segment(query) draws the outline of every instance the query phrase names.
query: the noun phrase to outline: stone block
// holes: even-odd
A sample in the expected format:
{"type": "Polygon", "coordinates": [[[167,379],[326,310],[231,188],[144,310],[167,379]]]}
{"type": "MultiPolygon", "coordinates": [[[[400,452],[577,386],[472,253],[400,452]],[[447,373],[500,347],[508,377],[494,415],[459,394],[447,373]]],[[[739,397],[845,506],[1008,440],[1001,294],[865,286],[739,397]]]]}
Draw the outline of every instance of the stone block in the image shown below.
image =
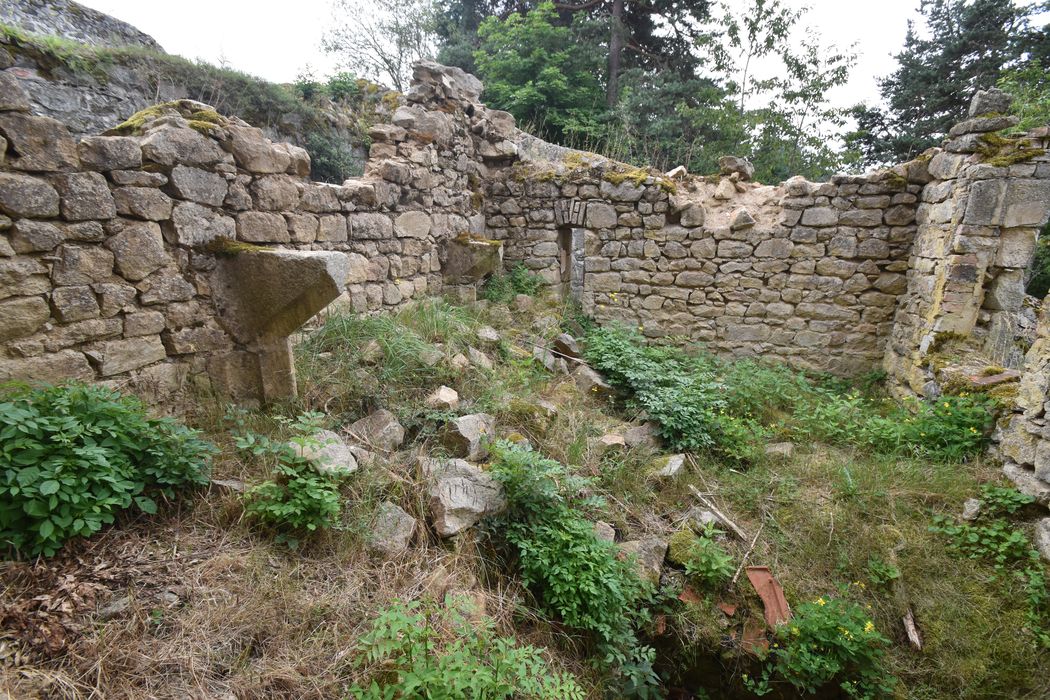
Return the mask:
{"type": "Polygon", "coordinates": [[[17,380],[31,382],[58,383],[67,380],[87,381],[95,378],[95,374],[83,353],[72,350],[63,350],[35,357],[13,359],[0,357],[0,381],[17,380]]]}
{"type": "Polygon", "coordinates": [[[269,212],[259,212],[249,211],[237,215],[236,222],[237,240],[253,243],[288,243],[290,239],[287,222],[281,214],[269,212]]]}
{"type": "Polygon", "coordinates": [[[317,238],[319,227],[319,223],[318,219],[315,215],[306,213],[285,213],[284,215],[287,225],[287,230],[290,241],[298,243],[313,243],[317,238]]]}
{"type": "Polygon", "coordinates": [[[1004,212],[1001,224],[1004,228],[1027,227],[1040,227],[1046,224],[1050,210],[1050,180],[1010,179],[1007,186],[1004,205],[1004,212]]]}
{"type": "Polygon", "coordinates": [[[231,137],[229,142],[229,146],[238,165],[246,171],[256,174],[273,174],[286,172],[291,163],[291,158],[288,152],[282,149],[276,149],[265,137],[261,129],[249,126],[235,126],[231,125],[228,129],[231,137]]]}
{"type": "Polygon", "coordinates": [[[120,233],[111,237],[105,242],[105,246],[113,253],[116,270],[121,276],[130,281],[142,280],[156,270],[169,264],[172,260],[165,249],[160,227],[156,222],[127,222],[120,233]]]}
{"type": "Polygon", "coordinates": [[[96,172],[59,174],[51,180],[61,196],[61,213],[63,218],[69,221],[78,221],[92,219],[109,219],[116,216],[116,207],[107,182],[104,176],[96,172]]]}
{"type": "Polygon", "coordinates": [[[198,168],[179,164],[171,170],[169,186],[173,194],[182,199],[217,207],[223,205],[228,192],[228,185],[226,180],[219,174],[198,168]]]}
{"type": "Polygon", "coordinates": [[[436,532],[442,538],[450,537],[472,527],[485,516],[499,512],[506,506],[501,485],[488,474],[461,460],[454,460],[434,471],[429,492],[429,504],[432,522],[436,532]]]}
{"type": "Polygon", "coordinates": [[[141,142],[142,159],[166,166],[173,166],[180,164],[185,166],[208,167],[226,161],[229,157],[215,141],[188,127],[165,127],[150,132],[141,142]]]}
{"type": "Polygon", "coordinates": [[[393,237],[393,223],[390,216],[378,213],[351,213],[347,218],[350,229],[350,240],[384,240],[393,237]]]}
{"type": "Polygon", "coordinates": [[[286,175],[267,175],[255,179],[251,184],[250,189],[256,208],[263,211],[282,211],[294,209],[298,203],[299,197],[298,188],[294,179],[286,175]]]}
{"type": "Polygon", "coordinates": [[[101,376],[106,377],[124,373],[165,359],[166,353],[163,344],[158,336],[145,337],[108,341],[101,343],[87,352],[88,357],[95,363],[101,376]]]}
{"type": "Polygon", "coordinates": [[[100,308],[96,295],[90,286],[86,285],[59,287],[53,291],[51,301],[55,316],[61,323],[67,323],[89,319],[96,318],[100,315],[100,308]]]}
{"type": "Polygon", "coordinates": [[[395,235],[399,237],[406,237],[422,239],[427,237],[431,230],[432,223],[431,218],[427,213],[420,211],[410,211],[397,216],[393,223],[395,235]]]}
{"type": "Polygon", "coordinates": [[[154,221],[163,221],[171,218],[173,203],[170,197],[156,188],[150,187],[118,187],[113,192],[116,210],[119,215],[154,221]]]}
{"type": "Polygon", "coordinates": [[[322,242],[344,242],[348,240],[348,229],[346,217],[340,214],[320,216],[317,241],[322,242]]]}
{"type": "Polygon", "coordinates": [[[0,212],[16,217],[45,218],[58,217],[60,210],[60,197],[54,187],[46,181],[26,175],[0,172],[0,212]]]}
{"type": "Polygon", "coordinates": [[[30,335],[35,332],[46,323],[51,314],[47,303],[41,296],[22,297],[0,301],[0,342],[12,340],[30,335]]]}
{"type": "Polygon", "coordinates": [[[827,207],[812,207],[803,211],[801,222],[803,226],[821,227],[833,226],[839,224],[839,212],[833,208],[827,207]]]}
{"type": "Polygon", "coordinates": [[[65,125],[54,119],[17,112],[0,112],[0,134],[8,141],[7,154],[5,160],[7,167],[22,171],[43,172],[57,172],[77,170],[80,166],[76,145],[65,125]]]}
{"type": "Polygon", "coordinates": [[[54,264],[52,270],[52,279],[56,285],[80,285],[106,281],[113,277],[114,258],[113,253],[106,249],[98,246],[80,246],[64,244],[58,249],[58,259],[54,264]]]}
{"type": "Polygon", "coordinates": [[[999,239],[999,246],[995,261],[996,266],[1011,268],[1026,268],[1031,262],[1035,251],[1038,235],[1038,230],[1034,228],[1014,228],[1002,230],[999,239]]]}
{"type": "Polygon", "coordinates": [[[11,230],[10,243],[13,253],[29,253],[50,252],[62,242],[65,237],[61,229],[51,223],[23,219],[15,222],[11,230]]]}
{"type": "Polygon", "coordinates": [[[217,240],[233,240],[236,236],[236,225],[234,219],[209,208],[193,202],[179,202],[173,209],[172,220],[175,243],[189,247],[199,247],[217,240]]]}
{"type": "Polygon", "coordinates": [[[993,180],[983,180],[975,182],[971,186],[963,223],[974,225],[999,225],[1003,218],[1003,208],[1007,189],[1009,184],[1007,180],[997,179],[993,180]]]}
{"type": "Polygon", "coordinates": [[[132,137],[108,136],[86,136],[78,143],[77,150],[80,161],[85,169],[100,171],[127,170],[140,168],[142,164],[142,157],[141,148],[136,138],[132,137]]]}
{"type": "Polygon", "coordinates": [[[608,229],[615,228],[617,224],[617,213],[615,209],[612,205],[593,201],[588,203],[585,219],[587,227],[593,229],[608,229]]]}

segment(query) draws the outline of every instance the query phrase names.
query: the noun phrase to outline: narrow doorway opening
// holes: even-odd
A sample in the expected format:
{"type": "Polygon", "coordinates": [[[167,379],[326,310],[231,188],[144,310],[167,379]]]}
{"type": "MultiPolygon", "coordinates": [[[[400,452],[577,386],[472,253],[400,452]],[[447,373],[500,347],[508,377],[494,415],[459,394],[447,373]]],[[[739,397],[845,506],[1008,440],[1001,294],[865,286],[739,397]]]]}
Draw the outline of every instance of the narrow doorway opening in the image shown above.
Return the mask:
{"type": "Polygon", "coordinates": [[[563,298],[579,301],[582,297],[583,287],[584,259],[584,230],[565,225],[558,228],[559,265],[560,273],[560,293],[563,298]]]}

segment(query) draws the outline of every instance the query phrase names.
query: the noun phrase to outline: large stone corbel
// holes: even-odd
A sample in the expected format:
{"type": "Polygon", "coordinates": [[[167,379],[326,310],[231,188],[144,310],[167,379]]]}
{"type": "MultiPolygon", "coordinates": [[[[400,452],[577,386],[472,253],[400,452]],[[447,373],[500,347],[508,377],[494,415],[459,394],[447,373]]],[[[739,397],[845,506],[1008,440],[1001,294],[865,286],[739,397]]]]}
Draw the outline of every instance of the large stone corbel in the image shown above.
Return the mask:
{"type": "Polygon", "coordinates": [[[345,254],[337,252],[252,249],[219,254],[211,282],[214,302],[220,322],[243,349],[211,360],[208,372],[219,389],[235,398],[260,400],[267,403],[296,397],[297,392],[293,358],[289,336],[340,295],[345,287],[349,271],[349,260],[345,254]]]}

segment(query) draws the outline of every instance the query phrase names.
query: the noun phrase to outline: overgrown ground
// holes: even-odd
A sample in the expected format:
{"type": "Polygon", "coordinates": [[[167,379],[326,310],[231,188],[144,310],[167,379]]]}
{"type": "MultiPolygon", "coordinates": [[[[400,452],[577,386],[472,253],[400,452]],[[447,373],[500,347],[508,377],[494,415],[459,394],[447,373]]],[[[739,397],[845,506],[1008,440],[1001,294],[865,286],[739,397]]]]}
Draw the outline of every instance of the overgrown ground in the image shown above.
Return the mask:
{"type": "MultiPolygon", "coordinates": [[[[297,346],[301,400],[266,412],[238,412],[204,397],[191,421],[221,448],[212,478],[254,485],[270,477],[273,463],[238,450],[234,434],[290,438],[291,420],[307,411],[322,412],[324,425],[337,430],[380,406],[395,411],[408,434],[403,452],[364,465],[339,486],[343,506],[334,527],[305,538],[294,551],[245,515],[240,494],[224,485],[174,502],[154,516],[130,516],[88,541],[74,541],[52,559],[3,563],[1,688],[13,697],[346,698],[352,685],[383,677],[384,665],[363,661],[362,638],[393,601],[426,600],[426,628],[444,645],[464,629],[442,617],[440,601],[457,592],[473,601],[468,630],[491,620],[497,634],[537,647],[554,672],[572,673],[588,698],[622,697],[608,665],[596,660],[593,638],[550,619],[534,590],[524,588],[504,550],[491,544],[482,526],[444,542],[425,527],[407,555],[390,561],[370,555],[365,547],[378,503],[388,499],[428,523],[426,490],[416,467],[417,456],[440,453],[438,431],[450,415],[425,408],[424,398],[442,383],[460,392],[459,415],[483,411],[496,416],[499,437],[532,444],[534,451],[569,466],[565,476],[588,477],[586,516],[611,522],[621,540],[669,536],[684,526],[700,492],[734,521],[747,538],[718,538],[733,570],[746,563],[770,566],[793,608],[832,599],[855,603],[888,641],[882,666],[900,698],[1044,698],[1050,694],[1050,658],[1034,634],[1027,589],[1010,573],[1020,567],[1011,560],[998,572],[991,557],[965,558],[949,549],[950,536],[930,530],[936,514],[958,515],[964,500],[1001,481],[995,466],[978,457],[950,458],[891,426],[911,415],[888,407],[877,393],[756,363],[703,365],[740,391],[729,410],[754,439],[727,453],[724,436],[710,448],[693,450],[681,475],[671,479],[652,476],[652,458],[673,450],[649,446],[603,451],[597,438],[640,423],[637,404],[580,392],[571,377],[548,371],[532,358],[532,341],[548,342],[564,329],[582,337],[587,321],[552,301],[536,299],[528,311],[493,302],[466,307],[428,301],[387,317],[332,316],[297,346]],[[483,324],[495,327],[503,337],[498,347],[483,348],[496,365],[455,367],[483,324]],[[901,620],[911,608],[925,642],[921,653],[909,647],[901,620]],[[763,442],[793,441],[795,453],[787,460],[764,456],[763,442]],[[536,403],[540,398],[555,406],[553,416],[536,403]]],[[[680,585],[659,595],[637,635],[654,649],[667,697],[750,697],[743,677],[759,675],[762,663],[741,644],[745,622],[762,620],[762,604],[742,574],[735,584],[689,585],[695,595],[679,600],[680,585]]],[[[967,432],[966,403],[949,411],[930,425],[967,432]]],[[[1027,507],[1008,517],[1011,527],[1026,533],[1027,507]]],[[[774,685],[773,697],[798,697],[790,685],[774,685]]],[[[930,437],[930,445],[951,445],[950,436],[930,437]]],[[[837,697],[844,692],[832,684],[821,696],[837,697]]]]}

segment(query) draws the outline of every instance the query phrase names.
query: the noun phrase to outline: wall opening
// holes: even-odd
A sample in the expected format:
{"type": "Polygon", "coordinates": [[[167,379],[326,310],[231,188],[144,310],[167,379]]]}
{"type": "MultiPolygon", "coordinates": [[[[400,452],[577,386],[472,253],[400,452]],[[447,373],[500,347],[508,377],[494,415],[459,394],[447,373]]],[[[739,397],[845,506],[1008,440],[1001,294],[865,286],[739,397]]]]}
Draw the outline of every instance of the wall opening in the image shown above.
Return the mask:
{"type": "Polygon", "coordinates": [[[562,297],[578,301],[582,299],[584,266],[584,251],[583,247],[584,235],[584,229],[564,225],[558,228],[559,263],[560,277],[560,293],[562,297]]]}

